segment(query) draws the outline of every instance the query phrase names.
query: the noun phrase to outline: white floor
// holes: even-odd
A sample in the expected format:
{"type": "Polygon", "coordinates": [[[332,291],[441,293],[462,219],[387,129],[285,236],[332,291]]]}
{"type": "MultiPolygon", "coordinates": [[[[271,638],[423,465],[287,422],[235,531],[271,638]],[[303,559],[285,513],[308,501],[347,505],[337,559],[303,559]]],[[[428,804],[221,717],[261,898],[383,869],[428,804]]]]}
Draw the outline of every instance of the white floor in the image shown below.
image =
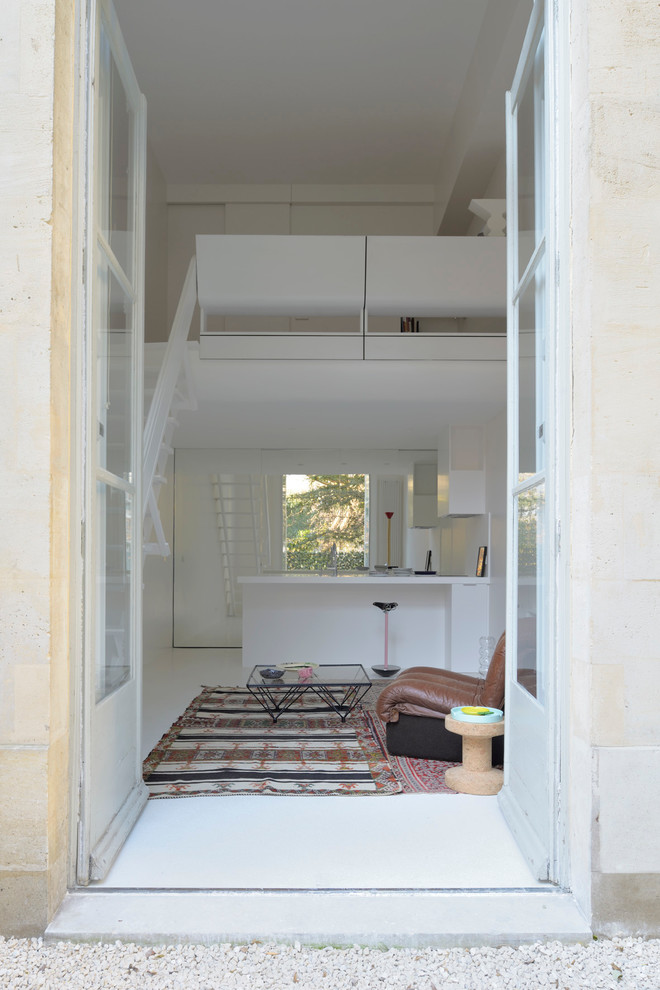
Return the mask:
{"type": "Polygon", "coordinates": [[[385,797],[297,797],[229,796],[150,801],[113,868],[101,886],[114,888],[259,889],[401,889],[512,888],[544,886],[533,879],[499,813],[495,797],[405,795],[385,797]]]}
{"type": "MultiPolygon", "coordinates": [[[[69,892],[46,932],[47,938],[165,942],[248,942],[255,939],[315,945],[436,946],[500,944],[556,938],[578,942],[590,938],[589,927],[571,894],[533,880],[500,814],[496,798],[455,795],[401,795],[389,797],[225,797],[150,801],[104,882],[69,892]]],[[[239,650],[166,650],[150,659],[145,671],[144,755],[205,684],[244,684],[239,650]]]]}
{"type": "MultiPolygon", "coordinates": [[[[134,889],[298,890],[311,889],[424,889],[428,890],[542,888],[528,869],[500,813],[496,798],[461,795],[405,795],[366,797],[274,797],[257,795],[150,800],[106,879],[95,887],[134,889]]],[[[151,656],[145,666],[144,689],[143,756],[151,748],[204,685],[237,685],[245,682],[239,650],[172,649],[151,656]]]]}
{"type": "Polygon", "coordinates": [[[241,649],[163,649],[152,653],[145,653],[143,679],[143,696],[142,757],[145,758],[161,737],[184,711],[203,686],[244,686],[247,678],[241,665],[241,649]]]}

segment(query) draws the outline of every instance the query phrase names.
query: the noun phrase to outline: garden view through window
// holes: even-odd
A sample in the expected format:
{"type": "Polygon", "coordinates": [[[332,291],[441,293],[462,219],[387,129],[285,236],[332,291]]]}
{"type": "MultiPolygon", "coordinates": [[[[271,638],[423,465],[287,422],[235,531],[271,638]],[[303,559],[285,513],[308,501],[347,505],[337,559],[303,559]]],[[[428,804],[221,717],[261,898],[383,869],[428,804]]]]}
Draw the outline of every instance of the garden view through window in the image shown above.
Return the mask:
{"type": "Polygon", "coordinates": [[[284,475],[283,480],[283,506],[284,560],[286,570],[316,570],[336,567],[339,572],[368,566],[369,532],[368,528],[369,496],[368,476],[360,474],[341,474],[337,475],[284,475]]]}

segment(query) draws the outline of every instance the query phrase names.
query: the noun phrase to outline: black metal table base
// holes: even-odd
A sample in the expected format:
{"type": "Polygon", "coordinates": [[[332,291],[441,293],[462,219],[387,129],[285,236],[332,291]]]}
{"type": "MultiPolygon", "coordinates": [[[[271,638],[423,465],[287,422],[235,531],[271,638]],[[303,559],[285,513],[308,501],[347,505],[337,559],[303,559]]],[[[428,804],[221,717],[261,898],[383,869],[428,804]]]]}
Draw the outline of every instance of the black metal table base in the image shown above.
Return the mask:
{"type": "Polygon", "coordinates": [[[292,709],[296,702],[306,694],[314,694],[324,703],[322,707],[306,707],[298,711],[303,714],[316,714],[331,711],[337,713],[343,723],[365,696],[371,687],[370,683],[345,685],[339,684],[333,685],[299,682],[279,689],[273,684],[247,684],[248,690],[275,722],[284,714],[292,709]]]}

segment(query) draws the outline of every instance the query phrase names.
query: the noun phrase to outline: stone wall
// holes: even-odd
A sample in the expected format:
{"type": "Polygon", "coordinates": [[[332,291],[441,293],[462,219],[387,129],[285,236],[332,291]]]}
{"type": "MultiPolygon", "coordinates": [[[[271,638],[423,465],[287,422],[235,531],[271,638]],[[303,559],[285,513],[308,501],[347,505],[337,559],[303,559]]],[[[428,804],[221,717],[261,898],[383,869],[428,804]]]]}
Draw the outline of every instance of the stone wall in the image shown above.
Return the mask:
{"type": "Polygon", "coordinates": [[[647,934],[660,932],[660,844],[656,835],[660,813],[660,541],[660,293],[660,61],[657,47],[660,30],[660,7],[652,0],[576,0],[571,5],[571,98],[573,417],[571,476],[572,721],[573,839],[575,886],[591,904],[593,929],[605,933],[629,931],[647,934]]]}
{"type": "Polygon", "coordinates": [[[64,893],[66,881],[68,774],[69,442],[69,385],[72,91],[72,0],[4,0],[0,16],[0,386],[0,794],[0,932],[21,934],[39,933],[64,893]]]}

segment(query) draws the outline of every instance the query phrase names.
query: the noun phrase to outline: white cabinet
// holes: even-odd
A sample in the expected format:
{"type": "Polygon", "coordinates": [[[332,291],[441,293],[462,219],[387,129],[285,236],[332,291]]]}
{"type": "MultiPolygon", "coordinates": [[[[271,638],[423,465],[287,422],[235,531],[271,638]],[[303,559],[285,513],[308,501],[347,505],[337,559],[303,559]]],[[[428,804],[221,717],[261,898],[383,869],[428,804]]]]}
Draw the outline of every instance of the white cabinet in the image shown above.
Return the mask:
{"type": "Polygon", "coordinates": [[[368,314],[376,315],[428,317],[485,316],[504,316],[506,312],[506,242],[505,238],[370,236],[367,240],[367,270],[365,304],[368,314]]]}
{"type": "Polygon", "coordinates": [[[453,584],[451,593],[450,644],[451,670],[475,674],[479,668],[479,638],[489,635],[489,588],[487,583],[478,583],[472,584],[453,584]]]}
{"type": "Polygon", "coordinates": [[[365,253],[365,238],[360,236],[298,237],[287,235],[196,235],[198,294],[200,308],[207,314],[266,316],[359,316],[364,305],[365,253]]]}
{"type": "Polygon", "coordinates": [[[486,512],[486,485],[483,428],[468,426],[453,426],[443,434],[438,449],[437,496],[437,512],[439,516],[464,516],[479,515],[486,512]]]}
{"type": "Polygon", "coordinates": [[[506,340],[496,325],[494,332],[455,333],[455,319],[502,319],[506,310],[506,238],[261,234],[209,234],[196,237],[198,299],[201,312],[200,351],[201,358],[251,359],[458,360],[504,361],[506,340]],[[434,319],[425,333],[399,334],[401,316],[434,319]],[[221,327],[207,325],[207,317],[225,319],[221,327]],[[288,323],[289,318],[307,321],[305,325],[288,323]]]}
{"type": "Polygon", "coordinates": [[[208,314],[266,316],[358,316],[363,308],[373,316],[401,317],[411,313],[416,317],[494,317],[506,314],[506,240],[493,238],[416,236],[418,237],[225,234],[196,236],[199,305],[208,314]]]}

